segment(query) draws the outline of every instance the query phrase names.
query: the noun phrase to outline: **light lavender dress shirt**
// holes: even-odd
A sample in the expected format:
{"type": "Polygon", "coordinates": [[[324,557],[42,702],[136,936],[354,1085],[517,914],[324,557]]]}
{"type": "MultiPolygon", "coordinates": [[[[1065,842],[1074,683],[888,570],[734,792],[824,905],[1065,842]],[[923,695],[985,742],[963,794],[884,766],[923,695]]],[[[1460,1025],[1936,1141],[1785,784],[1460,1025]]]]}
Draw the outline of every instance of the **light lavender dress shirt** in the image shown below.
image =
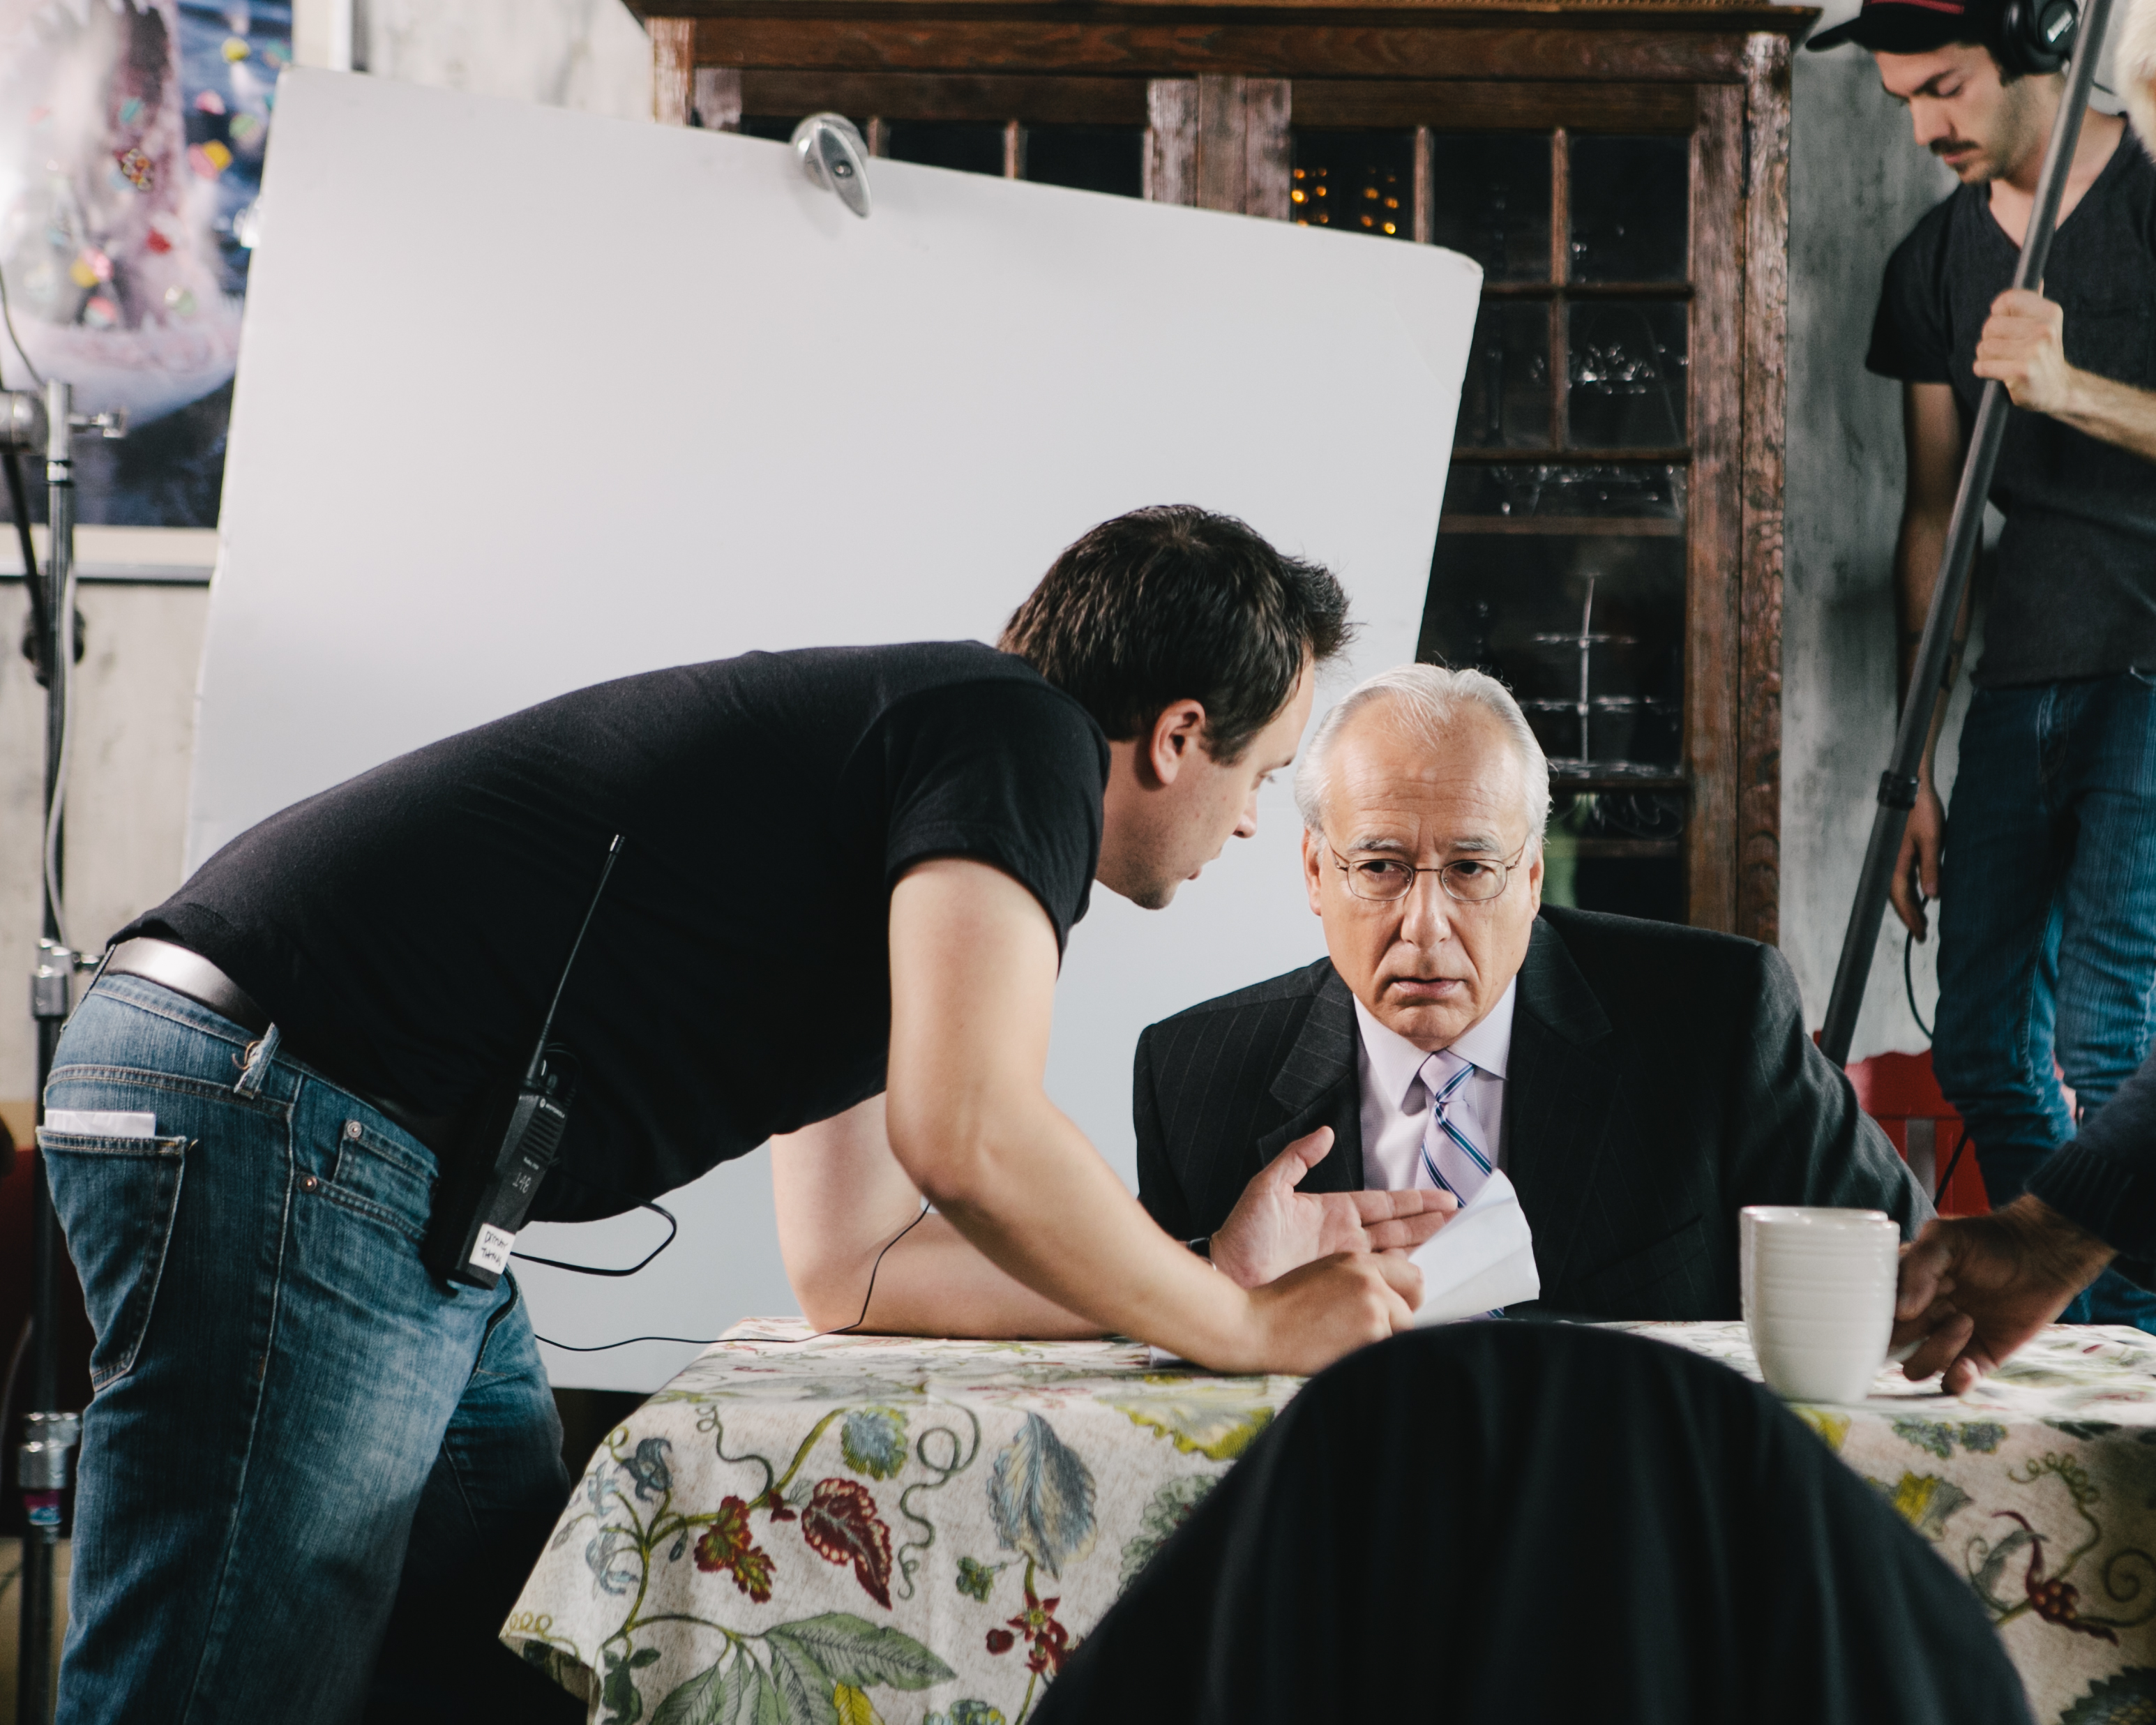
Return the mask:
{"type": "MultiPolygon", "coordinates": [[[[1433,1101],[1419,1075],[1429,1054],[1379,1022],[1358,999],[1353,1004],[1359,1029],[1358,1062],[1365,1187],[1373,1189],[1429,1189],[1434,1184],[1422,1164],[1420,1149],[1433,1101]]],[[[1452,1051],[1479,1069],[1464,1085],[1452,1106],[1455,1122],[1463,1106],[1470,1121],[1466,1128],[1499,1168],[1507,1166],[1503,1122],[1504,1090],[1517,995],[1516,977],[1491,1011],[1450,1045],[1452,1051]]]]}

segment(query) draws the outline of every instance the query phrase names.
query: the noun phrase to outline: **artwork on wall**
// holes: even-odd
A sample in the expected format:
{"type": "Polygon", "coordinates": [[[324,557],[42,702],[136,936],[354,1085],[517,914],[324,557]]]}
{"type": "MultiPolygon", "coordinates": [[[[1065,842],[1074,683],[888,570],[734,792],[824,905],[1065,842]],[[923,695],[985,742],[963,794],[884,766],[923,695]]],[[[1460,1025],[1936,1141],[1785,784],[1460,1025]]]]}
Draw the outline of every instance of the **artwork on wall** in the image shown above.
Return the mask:
{"type": "Polygon", "coordinates": [[[131,426],[125,440],[78,444],[81,519],[107,525],[208,528],[217,522],[231,393],[261,174],[279,73],[291,57],[291,7],[256,0],[0,0],[0,274],[8,290],[13,333],[0,331],[0,377],[10,388],[28,388],[33,372],[69,381],[80,410],[126,409],[131,426]]]}

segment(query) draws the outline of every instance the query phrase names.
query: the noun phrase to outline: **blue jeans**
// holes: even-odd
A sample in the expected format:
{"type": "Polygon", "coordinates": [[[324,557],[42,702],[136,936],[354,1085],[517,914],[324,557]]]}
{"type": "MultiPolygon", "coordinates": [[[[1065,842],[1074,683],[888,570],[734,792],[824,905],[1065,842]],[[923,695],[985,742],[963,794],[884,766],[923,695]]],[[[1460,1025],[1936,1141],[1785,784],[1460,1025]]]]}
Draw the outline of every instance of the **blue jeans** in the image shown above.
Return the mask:
{"type": "MultiPolygon", "coordinates": [[[[2061,1070],[2085,1118],[2102,1107],[2148,1054],[2156,1029],[2156,680],[2131,672],[2118,676],[1975,693],[1964,725],[1940,877],[1938,1014],[1933,1059],[1942,1091],[1966,1121],[1994,1206],[2016,1197],[2046,1156],[2072,1138],[2077,1124],[2060,1088],[2061,1070]]],[[[2066,1322],[2125,1322],[2156,1332],[2156,1297],[2109,1271],[2063,1314],[2066,1322]]]]}
{"type": "Polygon", "coordinates": [[[136,977],[101,979],[64,1032],[47,1094],[49,1107],[154,1114],[152,1137],[40,1133],[52,1191],[96,1335],[77,1486],[70,1617],[58,1691],[60,1724],[583,1717],[583,1710],[501,1647],[495,1635],[568,1494],[559,1424],[517,1288],[445,1290],[419,1264],[436,1158],[386,1117],[266,1043],[250,1065],[247,1032],[187,998],[136,977]]]}

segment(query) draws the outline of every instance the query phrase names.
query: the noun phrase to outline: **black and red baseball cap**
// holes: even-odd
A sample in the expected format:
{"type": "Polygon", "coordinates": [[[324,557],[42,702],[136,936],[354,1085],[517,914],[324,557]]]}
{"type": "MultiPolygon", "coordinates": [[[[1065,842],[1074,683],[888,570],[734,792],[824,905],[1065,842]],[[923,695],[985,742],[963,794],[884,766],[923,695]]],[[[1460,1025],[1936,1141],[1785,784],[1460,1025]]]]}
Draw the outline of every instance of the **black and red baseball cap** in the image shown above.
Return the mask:
{"type": "Polygon", "coordinates": [[[1987,37],[1988,13],[1996,10],[1998,0],[1865,0],[1856,17],[1812,36],[1804,43],[1808,50],[1823,50],[1852,42],[1867,49],[1893,54],[1926,53],[1953,42],[1982,41],[1987,37]]]}

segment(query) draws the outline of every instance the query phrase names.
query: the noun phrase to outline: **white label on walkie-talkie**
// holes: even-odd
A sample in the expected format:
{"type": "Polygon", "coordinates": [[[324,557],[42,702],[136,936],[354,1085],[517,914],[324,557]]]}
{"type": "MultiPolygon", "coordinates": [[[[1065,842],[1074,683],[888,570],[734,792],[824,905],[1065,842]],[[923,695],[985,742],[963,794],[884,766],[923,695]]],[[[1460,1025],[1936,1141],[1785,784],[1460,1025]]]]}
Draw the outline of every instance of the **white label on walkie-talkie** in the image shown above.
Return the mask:
{"type": "Polygon", "coordinates": [[[499,1275],[506,1269],[516,1235],[490,1224],[483,1224],[470,1256],[471,1263],[499,1275]]]}

